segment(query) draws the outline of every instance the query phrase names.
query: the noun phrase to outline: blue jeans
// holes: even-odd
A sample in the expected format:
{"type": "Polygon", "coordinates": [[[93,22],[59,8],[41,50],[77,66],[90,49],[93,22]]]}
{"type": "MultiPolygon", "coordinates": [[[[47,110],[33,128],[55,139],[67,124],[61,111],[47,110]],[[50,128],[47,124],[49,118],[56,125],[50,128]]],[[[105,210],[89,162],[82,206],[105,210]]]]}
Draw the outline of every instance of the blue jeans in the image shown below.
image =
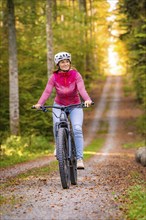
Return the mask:
{"type": "MultiPolygon", "coordinates": [[[[73,108],[75,109],[71,110],[69,115],[72,126],[74,137],[76,149],[77,155],[77,159],[83,158],[83,144],[84,146],[83,135],[82,127],[83,121],[83,109],[81,108],[73,108]]],[[[54,107],[53,112],[58,116],[56,117],[54,114],[53,115],[53,128],[55,140],[56,142],[55,131],[55,123],[58,122],[59,122],[59,118],[57,118],[60,114],[61,110],[59,109],[55,109],[54,107]]],[[[61,106],[55,103],[54,105],[57,106],[61,106]]]]}

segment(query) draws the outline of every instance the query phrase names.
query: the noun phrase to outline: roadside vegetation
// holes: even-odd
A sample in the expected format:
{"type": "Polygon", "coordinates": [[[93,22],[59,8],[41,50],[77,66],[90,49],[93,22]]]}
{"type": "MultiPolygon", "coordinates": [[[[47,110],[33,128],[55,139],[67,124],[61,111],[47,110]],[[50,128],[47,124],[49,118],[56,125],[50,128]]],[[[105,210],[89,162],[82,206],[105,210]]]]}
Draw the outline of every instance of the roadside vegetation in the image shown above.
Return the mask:
{"type": "Polygon", "coordinates": [[[140,135],[141,135],[142,138],[145,139],[146,131],[146,125],[145,120],[146,122],[145,106],[144,108],[145,104],[143,103],[142,105],[137,99],[137,97],[135,88],[135,84],[131,77],[129,75],[125,75],[123,78],[124,86],[123,91],[124,89],[124,95],[127,97],[133,97],[133,98],[135,101],[136,106],[141,110],[141,115],[137,117],[138,118],[134,121],[130,123],[133,123],[133,127],[135,127],[136,132],[140,135]]]}
{"type": "Polygon", "coordinates": [[[141,147],[145,146],[145,140],[143,139],[142,141],[142,139],[138,141],[132,141],[134,142],[127,143],[123,145],[123,148],[127,149],[134,148],[136,149],[141,147]]]}
{"type": "Polygon", "coordinates": [[[50,137],[38,136],[27,136],[29,137],[23,136],[11,136],[7,138],[5,142],[2,143],[1,148],[1,160],[0,167],[8,167],[19,163],[28,161],[33,160],[40,157],[48,155],[52,154],[54,149],[54,145],[52,142],[49,138],[50,137]]]}
{"type": "MultiPolygon", "coordinates": [[[[143,179],[141,175],[139,173],[133,174],[132,173],[134,171],[131,171],[131,182],[132,180],[134,182],[133,186],[128,187],[126,191],[125,190],[124,195],[122,195],[118,198],[121,203],[123,204],[121,208],[125,214],[125,218],[128,220],[145,220],[146,214],[146,204],[145,206],[146,198],[146,184],[143,179]]],[[[146,118],[145,114],[141,114],[137,119],[130,122],[135,129],[134,129],[136,132],[136,136],[140,137],[137,139],[133,139],[133,141],[123,144],[123,148],[128,149],[137,149],[145,146],[145,138],[146,124],[145,122],[146,118]]],[[[124,80],[124,94],[126,97],[131,96],[136,100],[136,93],[134,83],[132,79],[125,75],[124,80]]],[[[143,112],[143,107],[137,101],[137,105],[139,109],[143,112]]]]}
{"type": "Polygon", "coordinates": [[[129,220],[145,220],[146,208],[145,204],[146,198],[146,193],[145,186],[142,180],[138,184],[128,188],[124,195],[120,198],[120,201],[124,204],[121,207],[121,208],[125,213],[126,219],[129,220]]]}

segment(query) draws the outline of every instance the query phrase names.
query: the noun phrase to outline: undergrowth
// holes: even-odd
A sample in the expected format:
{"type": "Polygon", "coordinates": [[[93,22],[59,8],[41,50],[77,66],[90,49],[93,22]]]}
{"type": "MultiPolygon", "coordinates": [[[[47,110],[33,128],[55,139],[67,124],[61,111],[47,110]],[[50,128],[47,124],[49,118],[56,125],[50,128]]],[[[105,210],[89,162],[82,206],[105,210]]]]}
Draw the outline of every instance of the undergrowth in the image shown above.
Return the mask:
{"type": "Polygon", "coordinates": [[[38,157],[44,156],[50,154],[48,153],[52,153],[54,148],[52,143],[51,143],[49,139],[43,136],[27,136],[29,137],[23,136],[10,136],[2,143],[1,148],[1,160],[0,167],[6,167],[17,164],[17,163],[24,162],[35,159],[38,157]]]}
{"type": "Polygon", "coordinates": [[[145,220],[146,218],[146,204],[145,206],[146,198],[146,191],[144,186],[140,185],[137,185],[133,186],[128,189],[123,197],[123,204],[122,209],[124,210],[126,217],[126,219],[131,220],[145,220]]]}
{"type": "Polygon", "coordinates": [[[123,148],[127,149],[132,148],[137,148],[135,149],[145,146],[145,140],[138,140],[140,141],[135,141],[128,143],[123,144],[123,148]]]}
{"type": "Polygon", "coordinates": [[[125,97],[129,96],[134,98],[134,99],[136,102],[138,107],[142,110],[142,114],[136,118],[137,119],[133,122],[133,126],[135,126],[137,131],[137,133],[138,133],[144,137],[145,137],[146,133],[146,117],[145,106],[146,108],[145,104],[140,103],[137,98],[136,95],[135,87],[134,86],[134,82],[133,82],[131,77],[129,76],[131,75],[128,75],[124,77],[124,86],[123,88],[125,97]]]}

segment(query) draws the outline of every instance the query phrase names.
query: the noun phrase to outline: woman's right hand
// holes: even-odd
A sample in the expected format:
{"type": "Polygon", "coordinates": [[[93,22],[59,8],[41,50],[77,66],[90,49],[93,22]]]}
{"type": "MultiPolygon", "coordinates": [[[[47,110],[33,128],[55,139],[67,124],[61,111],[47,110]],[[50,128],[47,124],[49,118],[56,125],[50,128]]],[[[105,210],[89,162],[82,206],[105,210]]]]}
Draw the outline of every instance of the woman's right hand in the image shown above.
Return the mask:
{"type": "Polygon", "coordinates": [[[40,104],[36,104],[32,106],[35,107],[33,108],[40,109],[41,105],[40,104]]]}

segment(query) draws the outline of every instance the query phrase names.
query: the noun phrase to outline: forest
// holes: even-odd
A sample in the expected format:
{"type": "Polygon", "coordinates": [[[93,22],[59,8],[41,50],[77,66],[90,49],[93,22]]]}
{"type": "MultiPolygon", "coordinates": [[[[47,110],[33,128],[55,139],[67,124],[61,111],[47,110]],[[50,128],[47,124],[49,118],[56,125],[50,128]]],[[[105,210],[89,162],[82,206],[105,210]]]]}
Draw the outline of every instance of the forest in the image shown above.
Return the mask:
{"type": "MultiPolygon", "coordinates": [[[[117,8],[113,9],[111,14],[109,0],[26,0],[2,0],[0,4],[1,24],[0,30],[1,38],[0,48],[1,52],[0,69],[1,69],[0,82],[1,95],[0,100],[1,105],[0,112],[1,117],[0,130],[0,134],[1,144],[5,143],[9,146],[10,143],[15,146],[17,140],[27,143],[30,146],[34,140],[41,141],[45,138],[52,142],[52,121],[51,117],[32,111],[31,106],[37,102],[47,82],[48,78],[55,67],[53,59],[54,55],[60,51],[69,51],[72,55],[72,63],[83,76],[87,90],[90,91],[94,84],[98,84],[98,79],[105,79],[108,74],[115,74],[114,71],[110,73],[108,69],[111,64],[108,58],[108,49],[111,44],[111,39],[115,43],[114,50],[119,53],[120,59],[118,60],[120,68],[116,74],[123,75],[129,78],[130,85],[136,93],[137,100],[143,109],[146,107],[146,79],[145,75],[146,37],[146,33],[145,0],[121,0],[117,1],[117,8]],[[15,143],[12,144],[14,138],[15,143]]],[[[53,104],[54,93],[53,93],[47,104],[53,104]]],[[[143,123],[145,115],[143,115],[141,121],[143,123]]]]}

